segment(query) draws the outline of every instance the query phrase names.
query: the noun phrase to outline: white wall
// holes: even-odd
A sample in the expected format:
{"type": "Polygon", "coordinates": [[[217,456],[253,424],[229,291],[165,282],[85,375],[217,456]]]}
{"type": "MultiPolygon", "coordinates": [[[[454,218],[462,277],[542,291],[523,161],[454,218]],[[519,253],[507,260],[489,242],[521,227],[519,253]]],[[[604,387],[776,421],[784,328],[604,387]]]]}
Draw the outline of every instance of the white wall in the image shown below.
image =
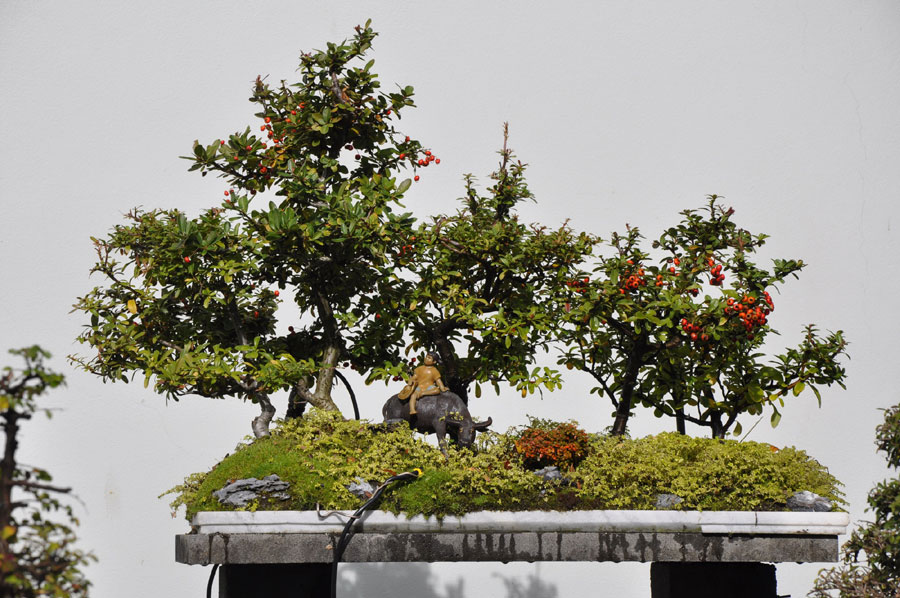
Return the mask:
{"type": "MultiPolygon", "coordinates": [[[[801,258],[810,264],[800,280],[786,286],[773,321],[789,344],[807,321],[845,330],[852,344],[848,390],[826,391],[821,411],[808,395],[791,401],[778,430],[761,423],[751,439],[804,448],[844,481],[854,520],[863,517],[867,490],[888,473],[872,444],[880,409],[896,402],[898,271],[897,236],[892,230],[900,187],[900,8],[891,0],[827,0],[711,2],[386,2],[82,2],[10,0],[0,7],[0,350],[38,342],[55,353],[55,365],[69,374],[69,386],[47,401],[66,410],[49,422],[34,420],[23,433],[22,460],[47,467],[83,499],[81,538],[101,559],[90,571],[98,598],[202,595],[208,570],[174,564],[173,536],[187,529],[156,496],[190,473],[207,469],[249,432],[252,405],[194,399],[171,405],[139,385],[106,385],[64,363],[83,322],[68,309],[90,287],[91,235],[104,235],[131,206],[198,208],[218,203],[223,184],[185,171],[193,139],[210,140],[252,123],[248,92],[257,73],[291,79],[300,51],[347,37],[370,15],[379,33],[374,54],[383,83],[414,84],[419,108],[402,124],[443,158],[413,190],[408,205],[420,215],[453,209],[464,172],[486,175],[493,169],[503,121],[510,121],[511,145],[530,166],[529,180],[539,202],[524,209],[525,217],[553,225],[570,216],[576,226],[602,234],[635,223],[651,237],[711,192],[721,194],[736,208],[736,221],[753,231],[771,233],[770,256],[801,258]]],[[[503,579],[536,575],[544,587],[536,596],[612,595],[625,598],[649,596],[649,566],[638,564],[438,565],[412,573],[443,597],[445,585],[463,584],[463,596],[509,593],[503,579]]],[[[607,403],[585,397],[589,381],[573,378],[565,390],[542,401],[511,395],[472,404],[477,415],[492,415],[500,428],[525,421],[525,414],[577,419],[592,430],[609,425],[607,403]]],[[[815,564],[779,566],[780,593],[804,596],[818,568],[815,564]]],[[[376,419],[386,392],[375,387],[361,390],[364,416],[376,419]]],[[[634,423],[636,436],[672,427],[641,412],[634,423]]],[[[378,567],[359,567],[356,576],[378,576],[378,567]]]]}

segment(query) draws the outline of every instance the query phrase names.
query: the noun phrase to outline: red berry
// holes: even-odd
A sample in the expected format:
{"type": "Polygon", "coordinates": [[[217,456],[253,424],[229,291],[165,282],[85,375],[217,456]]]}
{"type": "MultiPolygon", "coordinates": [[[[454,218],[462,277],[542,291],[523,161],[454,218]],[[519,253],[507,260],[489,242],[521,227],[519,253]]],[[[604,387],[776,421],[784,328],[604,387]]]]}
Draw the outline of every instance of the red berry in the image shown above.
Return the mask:
{"type": "Polygon", "coordinates": [[[410,141],[410,137],[408,136],[405,137],[405,142],[409,142],[410,141]]]}
{"type": "Polygon", "coordinates": [[[441,160],[438,158],[439,159],[435,159],[435,163],[438,164],[440,164],[441,160]]]}
{"type": "Polygon", "coordinates": [[[264,120],[266,124],[271,122],[271,118],[267,116],[264,120]]]}
{"type": "Polygon", "coordinates": [[[274,296],[277,297],[280,295],[280,291],[279,290],[275,290],[274,292],[274,296]]]}
{"type": "Polygon", "coordinates": [[[225,192],[224,190],[224,195],[229,197],[230,191],[226,190],[225,192]]]}
{"type": "Polygon", "coordinates": [[[259,311],[254,311],[254,317],[257,318],[259,317],[259,311]]]}
{"type": "Polygon", "coordinates": [[[263,173],[265,173],[267,172],[267,168],[264,166],[259,170],[263,173]]]}
{"type": "Polygon", "coordinates": [[[246,148],[247,152],[248,151],[252,150],[252,146],[251,145],[247,145],[246,148]]]}
{"type": "Polygon", "coordinates": [[[417,176],[414,176],[414,181],[418,181],[420,180],[420,176],[419,175],[415,175],[417,176]]]}
{"type": "Polygon", "coordinates": [[[220,145],[225,145],[225,141],[224,140],[220,140],[220,145]]]}
{"type": "Polygon", "coordinates": [[[184,258],[184,262],[186,263],[190,263],[191,260],[190,257],[186,256],[184,258]]]}

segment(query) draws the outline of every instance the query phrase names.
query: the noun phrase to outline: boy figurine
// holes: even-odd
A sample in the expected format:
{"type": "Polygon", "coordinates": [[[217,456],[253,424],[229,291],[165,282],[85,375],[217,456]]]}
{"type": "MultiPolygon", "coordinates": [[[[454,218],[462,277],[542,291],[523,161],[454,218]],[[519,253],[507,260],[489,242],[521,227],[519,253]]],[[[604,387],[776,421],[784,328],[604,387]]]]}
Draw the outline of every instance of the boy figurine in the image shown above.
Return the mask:
{"type": "Polygon", "coordinates": [[[435,362],[435,355],[432,353],[427,353],[424,359],[424,365],[418,366],[414,371],[406,386],[398,394],[398,398],[403,399],[409,397],[410,415],[416,415],[416,401],[423,396],[437,395],[448,390],[443,383],[441,379],[439,370],[434,366],[435,362]]]}

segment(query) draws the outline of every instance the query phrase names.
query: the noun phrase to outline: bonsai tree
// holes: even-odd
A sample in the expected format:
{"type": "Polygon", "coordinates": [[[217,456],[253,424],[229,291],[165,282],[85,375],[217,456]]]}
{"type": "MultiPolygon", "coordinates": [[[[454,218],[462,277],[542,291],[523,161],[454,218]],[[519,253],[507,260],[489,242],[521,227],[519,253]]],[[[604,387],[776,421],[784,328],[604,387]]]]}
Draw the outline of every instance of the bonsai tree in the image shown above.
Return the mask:
{"type": "MultiPolygon", "coordinates": [[[[895,478],[878,484],[869,494],[868,506],[876,518],[853,531],[849,540],[843,547],[842,566],[822,571],[809,595],[814,598],[827,598],[832,596],[831,591],[837,591],[840,598],[896,598],[900,593],[900,478],[895,478]]],[[[895,469],[900,467],[900,404],[886,410],[884,421],[876,430],[876,447],[887,456],[888,465],[895,469]]]]}
{"type": "MultiPolygon", "coordinates": [[[[438,353],[446,386],[468,403],[470,385],[475,384],[475,396],[481,396],[481,384],[491,383],[498,392],[501,381],[515,387],[523,396],[543,386],[551,390],[561,385],[559,373],[549,368],[532,368],[536,352],[546,347],[558,318],[552,297],[554,288],[567,278],[570,270],[592,251],[594,240],[590,235],[575,233],[565,224],[556,229],[521,223],[515,208],[524,200],[533,199],[524,176],[526,165],[517,160],[508,146],[508,127],[504,124],[504,138],[499,167],[490,177],[493,182],[485,195],[477,190],[474,177],[467,174],[461,208],[452,214],[438,216],[420,225],[394,255],[394,263],[386,275],[397,289],[401,289],[402,300],[387,306],[388,295],[380,295],[380,310],[390,310],[395,321],[410,334],[406,353],[424,348],[438,353]],[[404,270],[410,270],[413,276],[404,276],[404,270]]],[[[373,370],[371,379],[395,376],[405,367],[401,360],[392,367],[373,370]]]]}
{"type": "Polygon", "coordinates": [[[767,362],[761,348],[771,330],[767,319],[775,307],[771,292],[804,267],[802,261],[775,259],[770,271],[750,261],[767,236],[750,234],[732,222],[733,210],[722,207],[713,194],[704,210],[685,210],[680,224],[665,231],[651,246],[657,256],[652,258],[638,229],[630,226],[624,234],[613,234],[609,242],[612,253],[599,258],[592,273],[583,272],[569,280],[565,291],[558,298],[567,314],[558,334],[565,347],[559,363],[589,373],[598,384],[592,391],[608,397],[616,411],[611,433],[624,435],[631,412],[639,404],[653,409],[656,415],[677,417],[679,431],[685,432],[685,421],[710,428],[713,437],[721,438],[730,430],[741,433],[738,417],[743,414],[760,415],[766,405],[772,409],[771,422],[777,426],[784,398],[810,388],[820,399],[819,385],[843,384],[845,371],[838,362],[846,347],[840,331],[821,337],[814,325],[807,326],[802,343],[767,362]]]}
{"type": "Polygon", "coordinates": [[[223,202],[193,219],[176,210],[134,211],[104,239],[94,239],[99,259],[94,269],[104,280],[74,306],[91,318],[79,340],[96,350],[96,354],[72,358],[78,365],[108,381],[127,380],[139,373],[158,392],[175,399],[188,393],[217,399],[232,395],[259,404],[262,412],[252,423],[255,435],[265,435],[275,410],[269,397],[277,389],[291,389],[293,415],[307,403],[328,411],[337,409],[331,395],[340,367],[371,368],[396,354],[396,328],[376,322],[381,316],[369,308],[376,302],[400,302],[401,294],[383,275],[393,267],[400,241],[413,235],[413,217],[396,211],[412,180],[397,180],[402,168],[416,169],[426,154],[420,143],[397,131],[393,123],[412,102],[412,86],[382,93],[371,61],[360,63],[376,35],[366,22],[352,39],[300,57],[301,82],[271,86],[257,77],[250,100],[257,106],[258,132],[247,129],[204,145],[195,141],[190,170],[216,174],[227,181],[223,202]]]}
{"type": "Polygon", "coordinates": [[[81,569],[95,558],[73,547],[76,540],[73,528],[78,524],[70,506],[60,501],[58,496],[69,493],[71,489],[52,485],[52,478],[48,472],[36,467],[23,467],[15,460],[21,423],[29,419],[38,411],[37,398],[47,390],[63,385],[63,376],[46,368],[43,361],[50,355],[36,346],[10,352],[24,359],[23,368],[4,367],[0,376],[0,415],[5,435],[3,458],[0,464],[0,598],[26,598],[38,596],[87,596],[90,584],[81,569]],[[46,517],[47,512],[62,512],[66,522],[55,521],[46,517]]]}

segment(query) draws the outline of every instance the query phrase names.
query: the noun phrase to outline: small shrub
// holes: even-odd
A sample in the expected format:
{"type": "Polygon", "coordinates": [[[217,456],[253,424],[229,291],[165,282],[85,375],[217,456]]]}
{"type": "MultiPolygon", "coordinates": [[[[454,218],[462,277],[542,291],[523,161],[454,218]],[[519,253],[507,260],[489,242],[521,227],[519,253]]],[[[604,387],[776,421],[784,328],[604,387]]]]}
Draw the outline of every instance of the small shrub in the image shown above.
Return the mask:
{"type": "Polygon", "coordinates": [[[563,469],[571,469],[583,460],[587,456],[589,447],[589,437],[587,433],[579,428],[572,422],[561,423],[535,419],[531,419],[531,423],[519,436],[515,441],[515,450],[522,459],[526,467],[530,469],[538,469],[553,465],[563,469]]]}

